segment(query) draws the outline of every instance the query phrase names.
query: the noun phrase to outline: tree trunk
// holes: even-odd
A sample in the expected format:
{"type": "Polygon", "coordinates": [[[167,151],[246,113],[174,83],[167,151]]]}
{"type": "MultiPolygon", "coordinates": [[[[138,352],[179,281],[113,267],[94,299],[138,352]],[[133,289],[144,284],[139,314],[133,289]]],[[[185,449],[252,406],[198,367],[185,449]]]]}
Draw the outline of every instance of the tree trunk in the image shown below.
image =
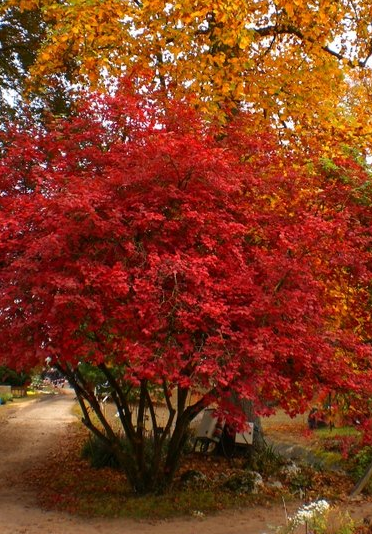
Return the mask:
{"type": "Polygon", "coordinates": [[[370,480],[372,476],[372,461],[367,467],[364,473],[360,479],[356,484],[350,494],[350,497],[355,497],[360,494],[370,480]]]}
{"type": "Polygon", "coordinates": [[[267,446],[265,441],[260,417],[257,416],[254,409],[254,405],[252,401],[244,400],[240,402],[243,410],[246,415],[248,422],[252,422],[254,424],[253,443],[253,451],[258,452],[262,450],[267,446]]]}

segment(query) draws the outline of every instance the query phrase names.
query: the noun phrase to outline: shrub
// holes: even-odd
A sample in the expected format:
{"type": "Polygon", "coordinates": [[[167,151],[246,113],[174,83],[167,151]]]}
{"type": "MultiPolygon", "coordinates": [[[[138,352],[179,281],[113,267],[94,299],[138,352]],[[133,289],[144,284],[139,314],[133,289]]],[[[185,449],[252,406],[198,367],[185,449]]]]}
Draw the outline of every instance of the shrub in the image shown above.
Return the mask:
{"type": "Polygon", "coordinates": [[[252,493],[255,488],[256,474],[252,472],[247,472],[243,474],[237,474],[228,479],[223,485],[224,488],[234,493],[241,494],[248,493],[252,493]]]}
{"type": "Polygon", "coordinates": [[[23,371],[17,372],[9,368],[4,366],[0,366],[0,383],[5,383],[12,386],[23,386],[29,379],[29,375],[23,371]]]}
{"type": "MultiPolygon", "coordinates": [[[[123,469],[116,457],[112,452],[105,444],[102,440],[95,436],[90,436],[87,441],[83,446],[82,451],[82,457],[90,462],[91,466],[98,469],[108,467],[114,469],[123,469]]],[[[129,470],[132,466],[131,465],[133,456],[133,452],[131,448],[131,444],[124,436],[120,441],[121,447],[127,458],[128,466],[129,470]]],[[[145,439],[145,449],[144,451],[145,461],[149,466],[151,465],[152,457],[154,451],[153,442],[153,438],[149,437],[145,439]]],[[[163,457],[167,451],[168,441],[166,441],[163,448],[163,457]]]]}
{"type": "Polygon", "coordinates": [[[335,435],[333,436],[322,440],[322,447],[325,451],[330,452],[339,452],[342,456],[345,459],[353,457],[356,453],[359,447],[359,437],[354,435],[335,435]]]}
{"type": "Polygon", "coordinates": [[[3,393],[0,396],[0,404],[5,404],[10,401],[13,401],[13,396],[11,394],[3,393]]]}
{"type": "Polygon", "coordinates": [[[103,468],[107,467],[115,469],[119,469],[119,464],[115,456],[102,441],[95,436],[91,436],[84,444],[81,452],[82,458],[89,460],[91,466],[97,469],[103,468]]]}
{"type": "Polygon", "coordinates": [[[258,450],[254,450],[252,457],[248,461],[245,466],[245,468],[256,471],[258,471],[261,475],[268,476],[274,475],[278,473],[285,463],[285,461],[281,455],[277,453],[272,445],[268,445],[258,450]]]}

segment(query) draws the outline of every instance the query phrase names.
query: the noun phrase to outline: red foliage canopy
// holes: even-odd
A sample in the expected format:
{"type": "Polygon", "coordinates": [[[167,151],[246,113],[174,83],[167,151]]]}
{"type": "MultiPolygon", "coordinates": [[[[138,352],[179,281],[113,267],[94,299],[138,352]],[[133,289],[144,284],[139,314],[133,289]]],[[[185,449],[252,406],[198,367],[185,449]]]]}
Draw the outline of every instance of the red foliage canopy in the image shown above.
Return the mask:
{"type": "Polygon", "coordinates": [[[244,121],[231,125],[223,139],[183,105],[169,103],[165,114],[149,100],[120,95],[87,101],[75,117],[50,123],[49,129],[12,127],[2,136],[0,216],[0,339],[4,364],[29,368],[49,357],[63,365],[85,361],[119,366],[126,379],[137,384],[141,379],[208,392],[211,398],[226,398],[232,390],[242,397],[279,402],[290,411],[298,411],[319,386],[334,388],[366,389],[371,377],[371,359],[369,346],[361,341],[368,327],[367,288],[369,277],[370,218],[364,201],[368,196],[368,175],[359,164],[349,160],[311,166],[282,155],[271,137],[244,135],[244,121]]]}

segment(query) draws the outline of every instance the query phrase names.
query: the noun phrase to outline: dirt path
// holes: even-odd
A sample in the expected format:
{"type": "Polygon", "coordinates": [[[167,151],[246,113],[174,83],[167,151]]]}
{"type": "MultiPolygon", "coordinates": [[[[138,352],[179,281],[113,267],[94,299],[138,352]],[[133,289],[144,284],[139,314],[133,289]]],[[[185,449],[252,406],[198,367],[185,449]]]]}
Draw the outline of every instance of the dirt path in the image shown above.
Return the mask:
{"type": "MultiPolygon", "coordinates": [[[[36,504],[36,497],[23,482],[23,473],[32,466],[41,465],[46,456],[53,453],[53,448],[63,434],[68,423],[75,419],[71,414],[73,399],[72,395],[47,396],[40,401],[27,402],[16,408],[11,408],[7,411],[8,417],[0,422],[0,534],[155,534],[196,534],[201,531],[205,534],[260,534],[273,532],[269,526],[277,526],[284,523],[284,513],[281,507],[255,507],[242,511],[225,512],[208,518],[194,518],[181,520],[154,522],[136,522],[129,520],[81,520],[75,517],[60,513],[43,511],[36,504]]],[[[353,509],[360,517],[372,512],[372,504],[356,505],[353,509]]],[[[296,507],[293,503],[289,511],[296,507]]]]}

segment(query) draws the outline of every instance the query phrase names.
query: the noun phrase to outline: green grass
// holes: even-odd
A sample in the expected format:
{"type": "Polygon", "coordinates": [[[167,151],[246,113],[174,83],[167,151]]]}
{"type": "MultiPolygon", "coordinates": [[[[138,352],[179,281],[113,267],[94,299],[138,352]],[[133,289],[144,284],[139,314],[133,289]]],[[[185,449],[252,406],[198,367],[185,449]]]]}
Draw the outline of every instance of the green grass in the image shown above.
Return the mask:
{"type": "MultiPolygon", "coordinates": [[[[95,496],[90,493],[86,498],[80,497],[78,513],[84,516],[119,517],[137,519],[164,519],[183,516],[212,513],[220,510],[249,504],[254,499],[234,495],[227,492],[217,492],[212,489],[203,488],[199,489],[191,488],[160,496],[152,495],[137,497],[126,494],[119,496],[97,494],[95,496]]],[[[258,501],[257,496],[253,502],[258,501]]]]}
{"type": "Polygon", "coordinates": [[[1,393],[0,395],[0,399],[1,405],[6,404],[13,401],[13,395],[8,393],[1,393]]]}
{"type": "Polygon", "coordinates": [[[1,404],[0,407],[0,421],[5,420],[7,419],[10,413],[12,413],[18,404],[21,404],[31,400],[30,399],[29,397],[23,397],[21,398],[12,398],[12,401],[5,404],[1,404]]]}
{"type": "Polygon", "coordinates": [[[360,436],[360,432],[354,427],[349,426],[345,427],[342,427],[330,429],[331,428],[323,428],[314,430],[314,434],[320,438],[320,439],[333,438],[337,436],[353,436],[357,437],[360,436]]]}

